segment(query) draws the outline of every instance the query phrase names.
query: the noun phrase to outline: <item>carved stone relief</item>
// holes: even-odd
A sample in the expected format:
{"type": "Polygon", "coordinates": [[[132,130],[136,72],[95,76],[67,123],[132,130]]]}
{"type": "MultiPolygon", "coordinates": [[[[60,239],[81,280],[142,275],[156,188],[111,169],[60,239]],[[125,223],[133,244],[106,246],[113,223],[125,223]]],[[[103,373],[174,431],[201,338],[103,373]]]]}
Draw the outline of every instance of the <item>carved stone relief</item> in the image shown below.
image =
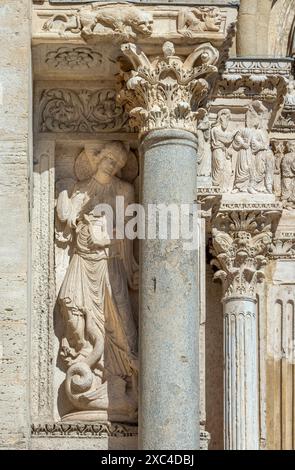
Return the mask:
{"type": "Polygon", "coordinates": [[[232,114],[230,110],[225,108],[218,111],[216,118],[216,122],[212,125],[211,132],[212,166],[213,170],[213,186],[219,187],[222,192],[245,193],[273,193],[274,156],[270,146],[268,131],[269,111],[261,101],[255,100],[246,107],[245,120],[245,124],[239,124],[240,129],[233,130],[232,114]]]}
{"type": "Polygon", "coordinates": [[[100,131],[113,131],[120,130],[127,126],[128,116],[121,105],[116,102],[116,92],[111,89],[100,89],[96,90],[86,89],[79,89],[56,88],[43,90],[40,100],[39,123],[38,127],[40,132],[72,132],[91,133],[100,131]]]}
{"type": "Polygon", "coordinates": [[[71,49],[66,48],[68,47],[61,47],[53,51],[48,52],[46,56],[45,63],[55,68],[64,68],[77,69],[81,67],[85,67],[90,68],[94,67],[103,63],[104,59],[102,54],[87,47],[82,46],[71,49]]]}
{"type": "Polygon", "coordinates": [[[261,282],[264,278],[264,267],[266,264],[266,256],[272,241],[272,234],[271,219],[267,219],[266,215],[262,213],[242,211],[240,212],[220,212],[214,219],[212,233],[212,241],[213,247],[212,252],[214,256],[212,264],[218,268],[214,278],[222,281],[224,292],[224,298],[246,297],[255,298],[257,283],[261,282]]]}
{"type": "Polygon", "coordinates": [[[172,42],[164,42],[162,56],[150,61],[140,49],[131,43],[122,45],[122,51],[129,60],[133,69],[128,73],[122,72],[122,89],[119,95],[119,99],[129,113],[130,117],[130,126],[139,129],[141,134],[150,130],[164,128],[177,128],[195,132],[197,120],[204,118],[205,109],[198,109],[198,105],[210,88],[206,78],[217,70],[214,64],[218,61],[218,51],[208,43],[199,46],[184,60],[175,54],[175,49],[172,42]]]}
{"type": "MultiPolygon", "coordinates": [[[[75,163],[75,172],[79,180],[70,186],[68,179],[59,181],[56,211],[56,241],[60,252],[69,248],[68,255],[59,258],[57,269],[65,272],[58,295],[58,309],[63,321],[64,329],[61,340],[60,354],[66,369],[65,389],[66,395],[74,408],[73,412],[63,419],[95,420],[127,422],[137,422],[137,377],[138,371],[137,348],[137,330],[135,317],[131,305],[129,290],[136,290],[138,286],[138,266],[133,255],[132,241],[123,238],[115,239],[109,231],[107,220],[99,208],[99,204],[109,204],[114,210],[116,206],[116,196],[123,196],[125,205],[134,201],[134,190],[130,184],[115,176],[125,165],[130,157],[124,145],[119,142],[111,142],[106,144],[87,145],[78,156],[75,163]]],[[[113,220],[114,226],[116,231],[116,220],[113,220]]]]}
{"type": "Polygon", "coordinates": [[[178,32],[184,36],[189,37],[193,37],[197,33],[208,31],[212,31],[217,32],[220,30],[221,22],[221,14],[219,8],[207,7],[200,7],[198,8],[186,9],[180,10],[178,17],[178,32]]]}
{"type": "Polygon", "coordinates": [[[150,13],[130,4],[117,4],[115,9],[113,5],[102,5],[98,3],[87,6],[82,6],[75,14],[71,16],[61,13],[55,15],[44,23],[43,28],[45,31],[54,32],[63,35],[68,31],[72,33],[80,34],[87,40],[94,38],[96,41],[100,39],[111,39],[114,41],[122,42],[134,39],[138,36],[148,37],[152,34],[153,22],[153,17],[150,13]]]}

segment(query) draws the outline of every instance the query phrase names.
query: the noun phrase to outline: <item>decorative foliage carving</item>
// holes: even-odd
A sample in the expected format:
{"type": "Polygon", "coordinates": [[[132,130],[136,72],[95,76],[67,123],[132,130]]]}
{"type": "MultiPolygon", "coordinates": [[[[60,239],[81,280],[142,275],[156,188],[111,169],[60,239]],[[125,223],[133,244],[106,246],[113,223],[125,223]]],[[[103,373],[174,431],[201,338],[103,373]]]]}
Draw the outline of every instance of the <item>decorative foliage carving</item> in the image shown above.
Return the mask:
{"type": "Polygon", "coordinates": [[[108,89],[91,90],[83,89],[85,90],[62,89],[57,88],[43,91],[40,102],[40,115],[39,128],[40,132],[86,132],[91,133],[105,131],[114,131],[119,130],[127,124],[128,116],[121,105],[116,102],[116,94],[114,90],[108,89]]]}
{"type": "Polygon", "coordinates": [[[275,238],[272,243],[270,249],[270,257],[274,259],[295,259],[295,233],[293,233],[290,238],[275,238]]]}
{"type": "Polygon", "coordinates": [[[87,159],[93,177],[77,182],[70,195],[67,189],[61,189],[57,201],[56,239],[59,243],[70,244],[72,254],[58,297],[59,308],[63,318],[65,328],[61,344],[61,355],[67,368],[65,384],[66,394],[76,410],[82,412],[80,420],[89,420],[90,416],[104,421],[137,422],[137,332],[129,296],[129,289],[137,290],[138,266],[134,259],[132,240],[114,238],[108,224],[111,219],[115,231],[123,232],[123,228],[118,228],[113,214],[103,215],[101,205],[116,208],[116,196],[122,196],[126,205],[133,202],[133,187],[115,176],[125,165],[128,159],[128,152],[121,142],[111,142],[101,147],[89,149],[85,157],[79,156],[83,171],[76,170],[80,175],[88,173],[84,171],[87,159]]]}
{"type": "Polygon", "coordinates": [[[263,268],[266,264],[267,260],[266,256],[272,241],[272,237],[271,216],[275,213],[252,212],[243,211],[239,212],[219,212],[213,220],[212,239],[213,248],[212,253],[214,257],[212,264],[216,266],[218,270],[215,274],[214,278],[222,281],[224,292],[224,298],[237,297],[246,297],[255,298],[257,283],[263,282],[264,276],[263,268]]]}
{"type": "Polygon", "coordinates": [[[145,54],[131,43],[122,45],[122,52],[130,61],[133,67],[131,72],[123,74],[123,80],[126,81],[126,85],[119,95],[120,102],[124,104],[131,118],[130,127],[138,127],[141,133],[160,128],[178,128],[195,132],[197,120],[204,117],[205,111],[197,108],[200,102],[207,92],[209,87],[206,77],[218,70],[214,65],[218,59],[218,52],[209,43],[200,45],[184,60],[175,55],[174,45],[170,42],[165,42],[163,46],[163,56],[150,61],[145,54]]]}
{"type": "Polygon", "coordinates": [[[73,69],[81,67],[85,67],[90,68],[103,63],[103,58],[102,54],[87,47],[82,46],[71,49],[67,47],[62,47],[57,49],[53,51],[49,51],[46,56],[45,62],[49,65],[55,68],[61,69],[68,68],[73,69]]]}
{"type": "Polygon", "coordinates": [[[221,20],[221,13],[218,8],[210,7],[200,7],[198,8],[188,8],[180,10],[178,16],[178,22],[177,26],[178,32],[184,36],[189,37],[193,37],[197,34],[201,33],[205,31],[217,32],[220,30],[221,20]]]}
{"type": "Polygon", "coordinates": [[[31,435],[39,437],[80,437],[126,437],[137,436],[137,427],[133,426],[128,426],[117,423],[100,423],[96,424],[92,423],[83,424],[81,423],[75,424],[64,422],[56,422],[58,423],[36,424],[32,424],[31,429],[31,435]]]}
{"type": "Polygon", "coordinates": [[[290,60],[282,60],[274,61],[258,59],[257,60],[238,59],[226,61],[226,67],[221,79],[218,83],[214,94],[218,97],[245,98],[258,99],[256,100],[275,102],[277,107],[282,103],[286,92],[286,87],[291,74],[292,65],[290,60]]]}
{"type": "Polygon", "coordinates": [[[153,24],[153,18],[151,13],[140,9],[134,5],[126,4],[118,4],[115,9],[113,5],[102,5],[98,3],[82,6],[75,14],[71,16],[61,13],[56,14],[43,24],[43,30],[60,34],[62,37],[68,31],[72,33],[80,34],[87,40],[105,40],[109,39],[120,42],[127,41],[140,37],[147,37],[152,34],[153,24]]]}

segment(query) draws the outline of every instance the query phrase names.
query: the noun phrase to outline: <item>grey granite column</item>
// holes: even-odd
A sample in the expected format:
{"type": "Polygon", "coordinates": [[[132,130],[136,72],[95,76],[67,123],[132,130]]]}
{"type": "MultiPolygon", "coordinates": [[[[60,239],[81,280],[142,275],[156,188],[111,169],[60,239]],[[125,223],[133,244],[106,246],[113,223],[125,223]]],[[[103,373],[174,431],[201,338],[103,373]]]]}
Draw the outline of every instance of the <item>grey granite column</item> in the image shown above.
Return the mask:
{"type": "MultiPolygon", "coordinates": [[[[185,240],[151,240],[146,238],[142,243],[141,252],[140,347],[140,414],[139,418],[140,440],[139,447],[145,449],[197,449],[199,445],[198,376],[198,318],[197,267],[196,250],[188,251],[183,245],[185,240]]],[[[193,202],[196,183],[196,172],[197,140],[190,132],[175,130],[151,131],[141,144],[143,163],[143,187],[142,202],[147,214],[149,204],[187,204],[193,202]]]]}

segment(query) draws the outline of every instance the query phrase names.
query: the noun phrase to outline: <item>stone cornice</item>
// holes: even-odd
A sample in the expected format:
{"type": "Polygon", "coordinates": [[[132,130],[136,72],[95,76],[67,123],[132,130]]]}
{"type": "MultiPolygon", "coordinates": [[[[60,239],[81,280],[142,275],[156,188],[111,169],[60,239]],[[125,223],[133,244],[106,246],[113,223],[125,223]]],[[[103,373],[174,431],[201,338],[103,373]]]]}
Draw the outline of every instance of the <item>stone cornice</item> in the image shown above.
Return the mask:
{"type": "Polygon", "coordinates": [[[137,4],[116,3],[116,15],[123,15],[120,24],[109,19],[100,23],[101,12],[111,7],[113,3],[97,3],[84,5],[70,4],[51,5],[47,3],[43,5],[35,4],[33,8],[33,43],[48,42],[60,42],[65,40],[77,43],[109,41],[111,37],[114,42],[122,42],[134,39],[144,43],[161,44],[166,40],[172,40],[178,43],[183,43],[184,37],[186,45],[195,44],[199,42],[210,41],[216,46],[220,46],[225,40],[229,24],[236,20],[236,10],[227,6],[205,5],[195,6],[171,4],[167,5],[137,4]],[[152,27],[150,33],[137,27],[138,21],[133,22],[128,13],[127,17],[125,11],[136,11],[141,11],[144,16],[149,15],[152,21],[152,27]],[[84,20],[84,11],[89,17],[89,10],[94,19],[93,25],[89,29],[84,20]],[[99,21],[95,17],[95,8],[98,13],[99,21]]]}

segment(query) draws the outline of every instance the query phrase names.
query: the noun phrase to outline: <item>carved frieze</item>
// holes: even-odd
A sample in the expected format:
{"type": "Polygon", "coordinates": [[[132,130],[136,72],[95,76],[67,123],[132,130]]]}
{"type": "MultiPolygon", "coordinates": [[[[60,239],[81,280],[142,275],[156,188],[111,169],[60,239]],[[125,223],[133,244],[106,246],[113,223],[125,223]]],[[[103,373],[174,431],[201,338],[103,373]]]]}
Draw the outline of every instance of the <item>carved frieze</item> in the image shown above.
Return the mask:
{"type": "Polygon", "coordinates": [[[124,105],[130,116],[130,127],[139,128],[141,134],[154,129],[167,128],[176,128],[195,132],[198,120],[203,119],[206,110],[198,109],[199,102],[207,94],[209,87],[206,77],[218,71],[214,64],[218,61],[218,51],[208,43],[198,46],[185,60],[176,55],[173,43],[165,41],[162,55],[151,61],[140,49],[131,43],[122,45],[122,51],[131,63],[132,68],[129,73],[122,73],[122,88],[119,94],[119,101],[124,105]]]}
{"type": "Polygon", "coordinates": [[[237,59],[227,61],[225,65],[225,69],[215,89],[214,93],[216,97],[223,97],[239,99],[248,98],[271,102],[276,101],[277,105],[281,104],[284,98],[288,81],[291,75],[292,61],[287,59],[283,60],[272,61],[267,59],[259,59],[255,60],[247,59],[237,59]]]}
{"type": "Polygon", "coordinates": [[[139,5],[121,2],[113,3],[94,2],[89,5],[65,5],[56,9],[35,7],[33,13],[33,37],[36,42],[46,39],[60,40],[62,38],[68,38],[75,41],[99,42],[112,40],[113,44],[129,41],[135,41],[145,42],[149,39],[153,42],[161,43],[166,39],[177,40],[181,44],[183,37],[187,37],[187,44],[211,40],[216,45],[220,45],[226,40],[228,26],[236,21],[237,11],[231,8],[223,7],[195,5],[191,7],[172,4],[168,6],[162,5],[143,4],[139,5]]]}
{"type": "Polygon", "coordinates": [[[121,105],[116,102],[116,92],[111,89],[100,89],[96,90],[86,89],[79,89],[55,88],[43,90],[40,100],[39,123],[38,128],[40,132],[74,132],[89,133],[107,131],[117,131],[127,126],[128,116],[121,105]]]}
{"type": "Polygon", "coordinates": [[[268,125],[270,117],[270,113],[267,107],[259,100],[254,100],[253,102],[245,106],[245,124],[240,123],[238,127],[233,125],[233,119],[231,110],[227,108],[218,110],[216,120],[211,126],[212,173],[213,186],[219,187],[221,191],[225,193],[231,192],[236,193],[267,193],[272,194],[273,190],[274,157],[270,145],[268,130],[268,125]]]}
{"type": "Polygon", "coordinates": [[[147,37],[152,34],[153,22],[152,14],[133,5],[120,3],[114,8],[114,4],[108,5],[103,5],[94,3],[88,6],[83,6],[71,16],[64,13],[58,13],[54,15],[45,22],[43,26],[43,30],[64,36],[66,32],[77,34],[81,34],[82,37],[87,40],[95,38],[96,42],[101,39],[106,40],[110,39],[114,41],[122,42],[137,38],[139,36],[147,37]]]}

